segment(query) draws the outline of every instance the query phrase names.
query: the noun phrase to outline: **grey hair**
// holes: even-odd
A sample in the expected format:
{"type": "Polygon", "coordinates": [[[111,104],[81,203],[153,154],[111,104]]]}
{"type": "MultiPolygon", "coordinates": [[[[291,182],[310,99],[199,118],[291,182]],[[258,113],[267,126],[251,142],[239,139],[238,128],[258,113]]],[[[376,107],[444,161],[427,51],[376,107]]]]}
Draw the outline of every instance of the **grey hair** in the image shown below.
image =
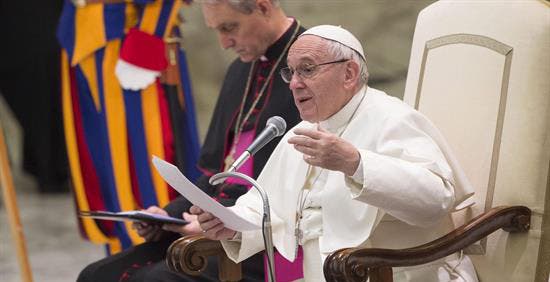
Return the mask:
{"type": "Polygon", "coordinates": [[[367,67],[366,62],[360,54],[356,51],[347,46],[340,43],[336,41],[325,39],[327,43],[328,50],[327,51],[329,55],[336,59],[343,59],[345,58],[350,59],[359,65],[360,71],[359,73],[360,77],[357,84],[363,86],[361,85],[366,85],[368,81],[369,75],[367,67]]]}
{"type": "MultiPolygon", "coordinates": [[[[224,2],[228,2],[229,6],[238,11],[244,14],[251,14],[257,6],[257,1],[255,0],[205,0],[204,2],[208,4],[216,4],[224,2]]],[[[279,2],[279,0],[270,0],[270,1],[273,5],[278,6],[279,2]]]]}

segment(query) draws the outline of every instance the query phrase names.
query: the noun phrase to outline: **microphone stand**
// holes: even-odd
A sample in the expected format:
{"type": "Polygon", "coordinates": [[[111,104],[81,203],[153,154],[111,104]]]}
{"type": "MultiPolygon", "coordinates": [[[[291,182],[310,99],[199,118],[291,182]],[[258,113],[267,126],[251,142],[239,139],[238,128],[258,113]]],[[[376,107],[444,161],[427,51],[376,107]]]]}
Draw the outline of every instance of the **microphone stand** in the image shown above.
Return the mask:
{"type": "Polygon", "coordinates": [[[268,198],[267,194],[263,188],[252,178],[244,174],[237,172],[231,171],[214,174],[209,180],[210,184],[215,185],[219,184],[223,182],[230,177],[235,177],[246,181],[251,184],[259,193],[262,199],[263,203],[263,216],[262,229],[263,227],[265,249],[267,253],[268,259],[269,269],[268,282],[275,282],[274,263],[274,258],[273,243],[271,223],[270,210],[268,198]]]}

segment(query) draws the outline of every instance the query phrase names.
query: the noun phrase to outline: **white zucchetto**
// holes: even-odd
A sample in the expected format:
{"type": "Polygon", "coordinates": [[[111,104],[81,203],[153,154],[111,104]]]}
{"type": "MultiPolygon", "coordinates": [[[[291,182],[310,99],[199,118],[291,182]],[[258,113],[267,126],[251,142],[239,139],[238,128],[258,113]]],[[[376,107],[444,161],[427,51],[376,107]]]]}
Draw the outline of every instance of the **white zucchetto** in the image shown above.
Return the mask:
{"type": "Polygon", "coordinates": [[[339,26],[329,25],[320,25],[311,28],[307,30],[299,36],[309,35],[313,35],[321,37],[330,40],[338,42],[354,50],[361,55],[362,59],[366,61],[366,58],[364,54],[363,48],[361,44],[357,38],[351,33],[347,30],[339,26]]]}

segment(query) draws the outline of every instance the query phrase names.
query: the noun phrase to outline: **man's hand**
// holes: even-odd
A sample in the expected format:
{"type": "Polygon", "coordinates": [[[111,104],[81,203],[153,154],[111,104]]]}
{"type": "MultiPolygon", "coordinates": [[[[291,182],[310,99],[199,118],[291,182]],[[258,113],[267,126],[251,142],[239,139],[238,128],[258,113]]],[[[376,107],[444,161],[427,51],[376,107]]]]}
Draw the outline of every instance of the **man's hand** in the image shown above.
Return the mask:
{"type": "Polygon", "coordinates": [[[293,145],[296,150],[304,154],[304,159],[306,163],[323,168],[336,171],[340,171],[349,176],[354,174],[360,162],[360,155],[357,149],[351,144],[345,140],[337,136],[322,129],[316,130],[298,128],[293,131],[297,135],[288,139],[288,143],[293,145]]]}
{"type": "Polygon", "coordinates": [[[163,230],[169,231],[182,234],[183,235],[188,235],[197,234],[202,232],[202,230],[197,220],[197,216],[196,215],[192,215],[184,211],[183,215],[183,219],[189,222],[188,224],[184,225],[168,224],[164,224],[162,227],[163,230]]]}
{"type": "Polygon", "coordinates": [[[212,240],[219,240],[230,239],[234,237],[237,232],[225,227],[223,223],[216,217],[209,213],[204,211],[195,205],[190,208],[190,212],[196,216],[205,237],[212,240]]]}
{"type": "MultiPolygon", "coordinates": [[[[137,231],[138,235],[142,237],[147,241],[159,241],[162,236],[164,231],[162,230],[160,225],[154,224],[150,224],[142,222],[133,222],[131,227],[137,231]]],[[[144,211],[154,214],[164,215],[168,215],[166,211],[156,206],[151,206],[144,211]]]]}

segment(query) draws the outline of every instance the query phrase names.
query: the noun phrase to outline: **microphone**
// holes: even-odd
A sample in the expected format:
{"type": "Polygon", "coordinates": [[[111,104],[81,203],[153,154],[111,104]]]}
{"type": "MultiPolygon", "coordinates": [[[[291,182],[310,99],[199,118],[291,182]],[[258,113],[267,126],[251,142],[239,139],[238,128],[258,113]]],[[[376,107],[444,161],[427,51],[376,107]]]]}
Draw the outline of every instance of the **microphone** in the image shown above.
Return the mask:
{"type": "Polygon", "coordinates": [[[249,157],[253,155],[268,143],[276,137],[283,135],[286,129],[286,123],[284,119],[279,116],[273,116],[267,120],[266,125],[264,129],[255,139],[252,143],[235,161],[226,172],[232,172],[237,170],[249,157]]]}

